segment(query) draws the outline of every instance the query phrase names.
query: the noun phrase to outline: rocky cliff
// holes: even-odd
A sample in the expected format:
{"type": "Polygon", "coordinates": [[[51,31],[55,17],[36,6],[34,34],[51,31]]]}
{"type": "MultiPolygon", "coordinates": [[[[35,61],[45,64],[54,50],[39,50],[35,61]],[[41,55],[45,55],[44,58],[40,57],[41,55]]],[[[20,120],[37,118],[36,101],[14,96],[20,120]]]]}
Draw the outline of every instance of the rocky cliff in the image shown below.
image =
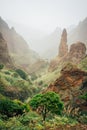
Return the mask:
{"type": "Polygon", "coordinates": [[[9,55],[7,44],[3,37],[1,33],[0,34],[0,64],[3,64],[8,67],[13,67],[13,64],[11,59],[9,55]]]}
{"type": "Polygon", "coordinates": [[[61,39],[59,49],[59,53],[57,57],[52,60],[51,60],[49,68],[49,71],[53,71],[57,68],[59,64],[63,65],[64,63],[69,62],[76,64],[78,64],[86,55],[86,45],[83,43],[79,41],[75,43],[73,43],[70,47],[69,51],[68,52],[67,37],[67,33],[65,29],[64,28],[62,35],[61,34],[61,39]]]}
{"type": "Polygon", "coordinates": [[[67,60],[72,62],[75,63],[79,63],[86,55],[86,48],[85,44],[81,42],[76,42],[78,43],[74,43],[70,46],[70,50],[67,57],[67,60]]]}
{"type": "Polygon", "coordinates": [[[74,65],[70,63],[69,62],[66,66],[65,65],[61,71],[61,76],[57,79],[51,84],[49,86],[45,91],[53,91],[59,94],[61,98],[65,105],[65,106],[69,104],[70,105],[74,107],[80,106],[81,102],[82,103],[80,98],[79,100],[79,96],[85,92],[87,92],[87,72],[83,71],[79,69],[74,65]],[[84,88],[83,89],[83,90],[80,89],[84,88]]]}
{"type": "Polygon", "coordinates": [[[32,64],[33,64],[40,58],[38,54],[29,48],[28,44],[27,43],[23,38],[23,37],[18,34],[13,27],[11,28],[10,29],[8,25],[0,16],[0,31],[2,34],[6,42],[7,42],[9,53],[11,56],[16,65],[21,66],[23,68],[27,68],[32,64]]]}
{"type": "Polygon", "coordinates": [[[87,47],[87,16],[84,20],[80,21],[78,25],[73,29],[69,32],[68,38],[68,42],[72,44],[73,43],[79,40],[80,41],[86,44],[87,47]]]}

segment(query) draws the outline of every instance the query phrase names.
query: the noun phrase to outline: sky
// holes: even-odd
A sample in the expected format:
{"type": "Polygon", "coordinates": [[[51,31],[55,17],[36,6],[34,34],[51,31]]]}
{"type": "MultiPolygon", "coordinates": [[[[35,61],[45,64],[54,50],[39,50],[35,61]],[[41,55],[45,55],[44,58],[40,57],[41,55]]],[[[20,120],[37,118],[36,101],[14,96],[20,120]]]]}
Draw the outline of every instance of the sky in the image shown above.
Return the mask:
{"type": "Polygon", "coordinates": [[[78,22],[82,20],[86,17],[87,17],[87,0],[0,0],[0,16],[5,20],[9,20],[19,24],[21,24],[34,28],[42,30],[45,32],[49,32],[53,31],[56,27],[60,27],[62,28],[67,27],[74,24],[78,24],[78,22]]]}

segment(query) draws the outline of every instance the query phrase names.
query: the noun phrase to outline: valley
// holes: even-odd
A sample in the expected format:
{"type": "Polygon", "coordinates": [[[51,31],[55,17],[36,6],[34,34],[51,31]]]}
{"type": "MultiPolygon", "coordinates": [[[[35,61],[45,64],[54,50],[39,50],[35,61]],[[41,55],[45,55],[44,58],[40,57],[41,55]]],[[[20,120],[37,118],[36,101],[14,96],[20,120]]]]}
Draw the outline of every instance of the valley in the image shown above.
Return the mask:
{"type": "Polygon", "coordinates": [[[68,33],[65,28],[57,34],[58,29],[55,36],[55,32],[47,37],[43,42],[45,41],[49,43],[53,42],[52,43],[47,53],[45,52],[44,58],[39,54],[30,48],[28,44],[20,34],[18,34],[14,28],[10,28],[6,22],[0,17],[0,130],[86,130],[87,128],[87,43],[86,38],[87,26],[87,18],[80,23],[77,27],[70,31],[73,33],[68,33]],[[55,50],[56,53],[51,52],[50,48],[55,50]],[[54,42],[54,48],[51,47],[54,42]],[[49,57],[48,55],[49,52],[49,57]]]}

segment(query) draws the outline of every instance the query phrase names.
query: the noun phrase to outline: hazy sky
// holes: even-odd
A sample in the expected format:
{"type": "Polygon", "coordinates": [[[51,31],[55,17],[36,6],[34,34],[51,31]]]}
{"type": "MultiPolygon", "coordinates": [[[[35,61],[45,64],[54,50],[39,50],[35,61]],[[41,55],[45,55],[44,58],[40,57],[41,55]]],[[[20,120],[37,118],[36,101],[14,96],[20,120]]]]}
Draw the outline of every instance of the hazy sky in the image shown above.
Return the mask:
{"type": "Polygon", "coordinates": [[[54,30],[57,26],[60,27],[68,27],[69,25],[76,24],[81,20],[83,20],[87,15],[87,0],[0,0],[0,16],[5,20],[10,20],[14,22],[23,24],[34,28],[39,28],[37,29],[43,30],[48,32],[54,30]]]}

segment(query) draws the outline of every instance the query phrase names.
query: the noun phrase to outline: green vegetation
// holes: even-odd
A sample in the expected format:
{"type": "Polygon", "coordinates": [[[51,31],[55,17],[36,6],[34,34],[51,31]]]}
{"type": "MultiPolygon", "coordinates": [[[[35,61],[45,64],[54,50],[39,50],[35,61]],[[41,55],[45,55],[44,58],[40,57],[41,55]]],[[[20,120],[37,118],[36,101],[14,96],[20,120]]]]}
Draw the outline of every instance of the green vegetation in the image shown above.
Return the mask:
{"type": "Polygon", "coordinates": [[[4,65],[2,64],[0,64],[0,69],[1,71],[4,67],[4,65]]]}
{"type": "Polygon", "coordinates": [[[48,113],[51,113],[60,115],[62,113],[63,109],[63,104],[60,100],[59,95],[53,92],[49,92],[42,94],[38,94],[32,98],[32,100],[30,102],[30,106],[31,106],[33,110],[39,109],[39,113],[40,111],[43,118],[44,122],[46,118],[48,113]]]}
{"type": "Polygon", "coordinates": [[[87,103],[87,92],[85,93],[84,94],[80,96],[80,98],[86,101],[87,103]]]}
{"type": "Polygon", "coordinates": [[[16,69],[16,71],[20,76],[22,78],[26,80],[27,79],[27,75],[24,71],[20,69],[16,69]]]}
{"type": "Polygon", "coordinates": [[[23,112],[27,110],[26,107],[26,105],[20,102],[20,103],[13,101],[9,99],[1,99],[0,102],[0,112],[2,115],[6,115],[7,117],[11,117],[17,115],[25,113],[23,112]]]}
{"type": "Polygon", "coordinates": [[[40,114],[39,116],[36,112],[29,111],[28,113],[25,113],[22,115],[12,117],[6,120],[4,118],[4,121],[1,117],[0,122],[0,130],[45,130],[43,129],[48,130],[54,130],[54,128],[57,129],[61,129],[59,130],[63,129],[68,130],[68,126],[74,129],[75,127],[73,126],[77,126],[78,122],[76,120],[69,117],[63,116],[54,116],[54,117],[50,119],[50,117],[49,117],[44,121],[46,122],[42,122],[41,118],[40,114]]]}
{"type": "Polygon", "coordinates": [[[20,77],[20,75],[14,70],[2,69],[4,70],[0,71],[0,94],[1,94],[6,97],[9,97],[11,99],[18,99],[22,101],[23,101],[29,97],[31,97],[38,92],[38,88],[34,86],[33,86],[31,78],[30,80],[28,75],[26,76],[27,78],[26,80],[20,77]]]}
{"type": "MultiPolygon", "coordinates": [[[[61,67],[60,67],[56,70],[52,72],[48,72],[42,76],[37,77],[37,75],[29,75],[23,71],[9,70],[5,68],[2,68],[0,72],[0,130],[46,130],[54,130],[54,127],[56,130],[59,129],[63,129],[68,130],[68,127],[72,129],[75,129],[77,126],[77,129],[81,129],[80,128],[78,125],[80,121],[83,124],[87,124],[87,113],[85,112],[81,113],[77,116],[76,117],[72,117],[72,115],[65,113],[64,112],[65,107],[61,101],[59,95],[53,92],[39,93],[44,88],[45,88],[59,76],[60,74],[61,67]]],[[[87,99],[87,93],[86,93],[82,95],[81,97],[85,102],[87,99]]]]}
{"type": "Polygon", "coordinates": [[[79,68],[80,68],[85,71],[87,71],[87,57],[86,57],[82,60],[81,61],[79,65],[78,64],[79,68]]]}

